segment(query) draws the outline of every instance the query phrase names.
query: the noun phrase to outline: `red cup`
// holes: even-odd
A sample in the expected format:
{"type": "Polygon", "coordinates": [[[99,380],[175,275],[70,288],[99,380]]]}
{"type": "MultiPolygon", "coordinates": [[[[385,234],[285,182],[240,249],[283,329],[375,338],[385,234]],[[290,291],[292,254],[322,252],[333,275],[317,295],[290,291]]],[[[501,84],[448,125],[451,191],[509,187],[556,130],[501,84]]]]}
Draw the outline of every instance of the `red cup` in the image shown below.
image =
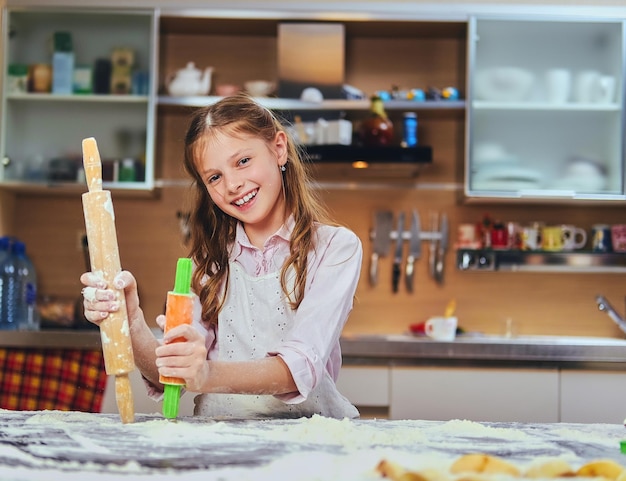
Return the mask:
{"type": "Polygon", "coordinates": [[[507,249],[509,246],[509,241],[507,229],[504,226],[496,225],[492,228],[490,235],[491,237],[491,247],[494,249],[507,249]]]}
{"type": "Polygon", "coordinates": [[[612,247],[614,252],[626,252],[626,224],[617,224],[611,226],[612,247]]]}

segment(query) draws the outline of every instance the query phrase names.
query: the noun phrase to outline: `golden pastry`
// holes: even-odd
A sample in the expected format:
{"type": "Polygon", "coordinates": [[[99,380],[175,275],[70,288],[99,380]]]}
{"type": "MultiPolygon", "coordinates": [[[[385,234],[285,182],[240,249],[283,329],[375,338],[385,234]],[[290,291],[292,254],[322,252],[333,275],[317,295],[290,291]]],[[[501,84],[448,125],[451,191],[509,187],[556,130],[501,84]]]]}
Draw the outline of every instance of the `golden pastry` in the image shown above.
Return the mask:
{"type": "Polygon", "coordinates": [[[612,460],[607,459],[603,459],[590,462],[585,464],[578,469],[576,473],[577,476],[588,477],[602,477],[612,481],[616,481],[619,476],[623,473],[624,469],[620,464],[612,460]]]}
{"type": "Polygon", "coordinates": [[[525,474],[525,477],[532,478],[546,478],[569,477],[574,476],[575,472],[566,461],[559,459],[553,459],[545,461],[533,465],[529,467],[525,474]]]}
{"type": "Polygon", "coordinates": [[[462,456],[455,461],[450,468],[450,472],[454,474],[467,473],[502,474],[507,474],[513,476],[520,476],[521,472],[516,466],[505,460],[494,456],[483,454],[468,454],[462,456]]]}

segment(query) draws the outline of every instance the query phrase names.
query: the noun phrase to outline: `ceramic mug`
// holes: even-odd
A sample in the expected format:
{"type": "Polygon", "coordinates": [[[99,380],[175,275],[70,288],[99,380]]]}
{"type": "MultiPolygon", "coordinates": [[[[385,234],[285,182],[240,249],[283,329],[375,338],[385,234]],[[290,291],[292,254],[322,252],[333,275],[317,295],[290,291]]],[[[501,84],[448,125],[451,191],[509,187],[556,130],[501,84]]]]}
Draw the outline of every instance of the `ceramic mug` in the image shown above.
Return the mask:
{"type": "Polygon", "coordinates": [[[511,249],[517,249],[521,248],[522,244],[522,228],[520,224],[516,222],[507,222],[506,227],[507,230],[508,246],[511,249]]]}
{"type": "Polygon", "coordinates": [[[612,250],[611,229],[609,225],[605,224],[596,224],[592,226],[592,250],[595,252],[611,252],[612,250]]]}
{"type": "Polygon", "coordinates": [[[570,251],[577,249],[582,249],[585,245],[587,241],[587,234],[585,230],[579,227],[571,225],[563,225],[561,226],[563,237],[563,250],[570,251]]]}
{"type": "Polygon", "coordinates": [[[572,74],[570,70],[561,68],[547,70],[546,77],[546,98],[549,103],[560,104],[568,102],[571,94],[572,74]]]}
{"type": "Polygon", "coordinates": [[[600,72],[593,70],[585,70],[578,73],[575,80],[575,87],[574,92],[575,100],[580,103],[591,103],[596,101],[600,86],[600,80],[601,76],[600,72]]]}
{"type": "Polygon", "coordinates": [[[616,77],[609,75],[604,75],[599,78],[598,85],[598,90],[597,95],[595,100],[600,103],[607,104],[613,102],[615,98],[616,86],[616,77]]]}
{"type": "Polygon", "coordinates": [[[455,339],[458,321],[457,317],[431,317],[425,323],[425,334],[432,339],[440,341],[451,341],[455,339]]]}
{"type": "Polygon", "coordinates": [[[492,228],[490,232],[491,247],[494,249],[509,249],[509,239],[507,227],[503,224],[497,223],[492,228]]]}
{"type": "Polygon", "coordinates": [[[520,242],[520,246],[522,250],[537,250],[541,249],[541,235],[543,226],[540,223],[536,222],[529,225],[521,228],[520,242]]]}
{"type": "Polygon", "coordinates": [[[611,233],[612,247],[614,252],[626,252],[626,224],[617,224],[611,226],[611,233]]]}
{"type": "Polygon", "coordinates": [[[458,226],[458,236],[457,243],[459,247],[463,247],[474,248],[479,244],[479,235],[478,230],[476,224],[470,223],[463,223],[458,226]]]}
{"type": "Polygon", "coordinates": [[[542,239],[541,244],[541,248],[546,251],[562,251],[564,248],[564,235],[563,230],[561,226],[545,226],[542,228],[541,235],[542,239]]]}

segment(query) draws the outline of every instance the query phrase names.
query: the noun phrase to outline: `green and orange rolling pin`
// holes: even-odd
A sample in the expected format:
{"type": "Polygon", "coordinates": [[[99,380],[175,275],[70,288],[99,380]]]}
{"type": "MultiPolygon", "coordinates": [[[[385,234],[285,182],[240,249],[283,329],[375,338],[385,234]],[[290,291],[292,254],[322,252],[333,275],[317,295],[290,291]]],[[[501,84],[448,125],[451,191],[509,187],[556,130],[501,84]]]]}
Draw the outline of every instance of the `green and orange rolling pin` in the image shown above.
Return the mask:
{"type": "MultiPolygon", "coordinates": [[[[179,325],[192,323],[193,301],[191,290],[191,284],[192,266],[191,259],[187,258],[178,258],[177,265],[174,290],[167,293],[166,310],[166,318],[164,332],[168,332],[171,329],[179,325]]],[[[159,381],[164,385],[163,414],[166,419],[174,419],[178,416],[181,391],[185,384],[183,379],[172,377],[160,376],[159,381]]],[[[183,338],[176,338],[171,342],[178,342],[183,340],[183,338]]]]}

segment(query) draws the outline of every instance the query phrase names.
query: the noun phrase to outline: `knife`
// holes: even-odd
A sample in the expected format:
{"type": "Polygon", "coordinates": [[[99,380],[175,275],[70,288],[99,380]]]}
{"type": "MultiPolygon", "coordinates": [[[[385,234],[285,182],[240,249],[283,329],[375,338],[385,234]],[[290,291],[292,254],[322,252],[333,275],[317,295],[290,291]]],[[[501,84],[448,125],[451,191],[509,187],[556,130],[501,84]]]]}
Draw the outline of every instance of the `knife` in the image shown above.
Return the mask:
{"type": "Polygon", "coordinates": [[[394,260],[392,274],[392,290],[394,293],[398,292],[399,281],[401,273],[401,266],[403,254],[403,244],[404,242],[402,237],[404,229],[404,212],[400,212],[398,215],[397,232],[397,236],[394,260]]]}
{"type": "Polygon", "coordinates": [[[438,217],[438,212],[429,212],[430,219],[430,235],[431,233],[429,248],[429,260],[428,258],[429,265],[428,267],[430,276],[434,279],[436,279],[436,262],[437,240],[436,234],[438,230],[438,226],[439,222],[438,217]]]}
{"type": "Polygon", "coordinates": [[[441,223],[439,231],[440,235],[440,238],[438,246],[437,259],[435,270],[436,275],[435,278],[438,283],[443,284],[444,257],[447,250],[448,240],[448,221],[447,216],[444,212],[441,217],[441,223]]]}
{"type": "Polygon", "coordinates": [[[420,221],[419,213],[414,208],[412,215],[411,233],[409,249],[409,253],[407,260],[405,274],[405,279],[406,287],[409,292],[413,292],[414,265],[414,261],[420,258],[421,254],[420,221]]]}
{"type": "Polygon", "coordinates": [[[375,286],[378,281],[378,263],[379,257],[384,257],[389,251],[391,244],[390,234],[393,227],[393,213],[390,211],[379,211],[375,213],[375,217],[373,248],[370,265],[370,285],[375,286]]]}

